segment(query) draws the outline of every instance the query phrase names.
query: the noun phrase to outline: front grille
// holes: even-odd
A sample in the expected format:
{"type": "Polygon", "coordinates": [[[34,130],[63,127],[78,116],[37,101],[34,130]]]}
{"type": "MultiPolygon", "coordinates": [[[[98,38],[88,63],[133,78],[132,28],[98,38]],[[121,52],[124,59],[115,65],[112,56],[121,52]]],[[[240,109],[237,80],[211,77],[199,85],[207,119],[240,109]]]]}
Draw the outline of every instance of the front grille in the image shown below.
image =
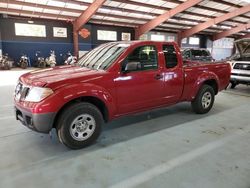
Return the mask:
{"type": "Polygon", "coordinates": [[[250,64],[238,63],[236,63],[233,68],[235,69],[246,70],[250,70],[250,64]]]}

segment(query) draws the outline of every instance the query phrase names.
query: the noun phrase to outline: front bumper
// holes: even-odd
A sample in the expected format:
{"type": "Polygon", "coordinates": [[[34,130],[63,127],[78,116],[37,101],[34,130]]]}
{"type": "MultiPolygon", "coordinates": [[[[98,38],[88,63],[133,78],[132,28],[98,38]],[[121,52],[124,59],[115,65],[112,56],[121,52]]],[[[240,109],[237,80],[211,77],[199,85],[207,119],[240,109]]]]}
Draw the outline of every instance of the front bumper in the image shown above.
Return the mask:
{"type": "Polygon", "coordinates": [[[250,83],[250,70],[234,69],[231,70],[231,75],[230,80],[231,82],[242,83],[250,83]]]}
{"type": "Polygon", "coordinates": [[[16,119],[22,122],[22,124],[31,129],[38,132],[45,133],[49,133],[50,131],[53,127],[53,125],[56,113],[48,113],[36,114],[32,114],[32,113],[20,108],[20,107],[15,106],[15,111],[16,119]]]}
{"type": "Polygon", "coordinates": [[[250,82],[250,73],[249,75],[247,74],[232,73],[230,79],[231,82],[241,83],[245,84],[249,84],[250,82]]]}

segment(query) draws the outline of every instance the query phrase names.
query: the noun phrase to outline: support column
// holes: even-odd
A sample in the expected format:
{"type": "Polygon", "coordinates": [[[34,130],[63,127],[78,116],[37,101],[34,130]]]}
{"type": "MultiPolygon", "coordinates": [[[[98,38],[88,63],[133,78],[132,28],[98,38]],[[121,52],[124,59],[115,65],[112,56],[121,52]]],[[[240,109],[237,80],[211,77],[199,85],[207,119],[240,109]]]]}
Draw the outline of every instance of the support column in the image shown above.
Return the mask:
{"type": "Polygon", "coordinates": [[[73,22],[73,42],[74,50],[74,54],[78,59],[79,55],[79,47],[78,36],[78,32],[75,28],[75,24],[73,22]]]}
{"type": "Polygon", "coordinates": [[[178,32],[177,37],[177,43],[179,47],[180,49],[181,47],[181,40],[182,42],[181,32],[178,32]]]}
{"type": "Polygon", "coordinates": [[[139,40],[140,37],[138,32],[138,28],[136,28],[134,29],[135,33],[134,31],[135,36],[135,40],[139,40]]]}

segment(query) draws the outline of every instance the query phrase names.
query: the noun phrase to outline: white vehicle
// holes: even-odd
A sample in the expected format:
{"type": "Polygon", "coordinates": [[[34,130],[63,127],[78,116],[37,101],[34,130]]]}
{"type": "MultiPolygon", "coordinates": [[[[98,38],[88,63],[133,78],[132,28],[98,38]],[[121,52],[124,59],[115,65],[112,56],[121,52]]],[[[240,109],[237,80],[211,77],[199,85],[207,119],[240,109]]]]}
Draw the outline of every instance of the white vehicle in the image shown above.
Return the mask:
{"type": "Polygon", "coordinates": [[[244,84],[249,85],[250,83],[250,38],[245,38],[247,39],[242,39],[235,41],[235,45],[237,50],[236,54],[231,57],[230,59],[230,63],[232,68],[230,81],[231,83],[231,87],[232,89],[236,87],[239,84],[244,84]]]}
{"type": "Polygon", "coordinates": [[[55,67],[56,65],[56,58],[55,51],[51,50],[50,52],[50,56],[46,58],[46,60],[45,61],[47,66],[51,67],[55,67]]]}

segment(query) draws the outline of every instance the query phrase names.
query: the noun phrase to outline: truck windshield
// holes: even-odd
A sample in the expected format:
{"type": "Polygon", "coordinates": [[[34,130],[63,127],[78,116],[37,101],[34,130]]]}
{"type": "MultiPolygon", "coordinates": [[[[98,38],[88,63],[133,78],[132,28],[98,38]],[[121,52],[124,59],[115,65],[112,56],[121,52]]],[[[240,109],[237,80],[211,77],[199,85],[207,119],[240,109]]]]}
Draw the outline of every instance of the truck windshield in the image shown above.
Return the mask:
{"type": "Polygon", "coordinates": [[[106,43],[108,44],[103,44],[87,53],[83,58],[79,60],[78,64],[82,67],[86,67],[99,70],[99,69],[104,70],[108,68],[124,51],[129,45],[128,43],[106,43]]]}

